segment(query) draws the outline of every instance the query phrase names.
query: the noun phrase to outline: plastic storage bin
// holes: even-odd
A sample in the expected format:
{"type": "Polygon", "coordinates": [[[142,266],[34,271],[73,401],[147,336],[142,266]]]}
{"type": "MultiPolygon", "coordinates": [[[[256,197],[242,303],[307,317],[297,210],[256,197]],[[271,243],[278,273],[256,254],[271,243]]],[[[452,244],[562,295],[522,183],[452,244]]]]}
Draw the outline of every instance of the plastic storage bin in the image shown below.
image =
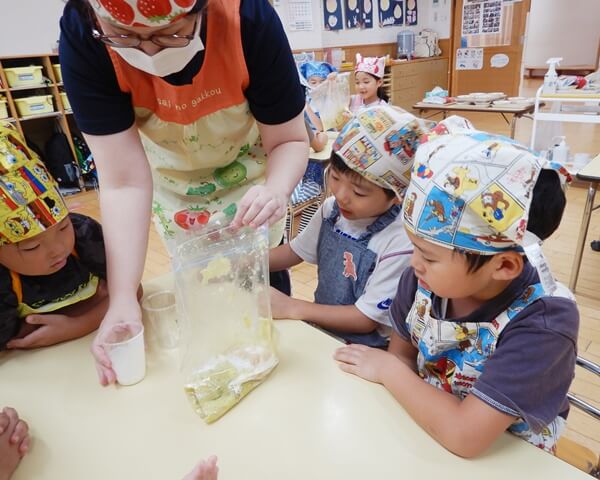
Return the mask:
{"type": "Polygon", "coordinates": [[[62,77],[62,73],[60,64],[52,64],[56,82],[58,83],[62,83],[63,81],[62,77]]]}
{"type": "Polygon", "coordinates": [[[7,106],[7,102],[5,98],[0,98],[0,119],[5,119],[9,117],[7,106]]]}
{"type": "Polygon", "coordinates": [[[35,86],[43,84],[42,66],[30,66],[26,67],[5,68],[6,75],[9,87],[22,87],[35,86]]]}
{"type": "Polygon", "coordinates": [[[54,107],[52,99],[52,95],[42,95],[40,96],[35,96],[15,99],[15,102],[19,115],[23,117],[48,113],[54,112],[54,107]]]}
{"type": "Polygon", "coordinates": [[[67,94],[65,92],[61,92],[60,94],[63,105],[63,108],[66,110],[72,110],[67,94]]]}

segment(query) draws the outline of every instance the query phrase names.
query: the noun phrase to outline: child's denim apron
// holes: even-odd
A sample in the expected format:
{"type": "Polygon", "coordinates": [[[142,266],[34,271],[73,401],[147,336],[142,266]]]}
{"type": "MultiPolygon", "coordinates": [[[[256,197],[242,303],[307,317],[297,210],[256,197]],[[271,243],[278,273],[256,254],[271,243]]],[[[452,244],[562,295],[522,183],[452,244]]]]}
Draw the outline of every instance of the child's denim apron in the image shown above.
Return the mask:
{"type": "MultiPolygon", "coordinates": [[[[318,284],[315,294],[315,303],[329,305],[354,305],[363,292],[368,279],[374,270],[377,262],[377,254],[368,248],[369,242],[373,235],[381,231],[391,224],[399,215],[401,208],[397,205],[392,206],[389,210],[377,218],[358,239],[354,239],[344,233],[336,231],[335,224],[340,214],[338,204],[334,202],[332,213],[328,218],[323,220],[320,230],[317,252],[318,276],[318,284]]],[[[388,339],[375,330],[369,333],[349,333],[327,330],[348,343],[358,343],[374,347],[385,348],[388,343],[388,339]]]]}

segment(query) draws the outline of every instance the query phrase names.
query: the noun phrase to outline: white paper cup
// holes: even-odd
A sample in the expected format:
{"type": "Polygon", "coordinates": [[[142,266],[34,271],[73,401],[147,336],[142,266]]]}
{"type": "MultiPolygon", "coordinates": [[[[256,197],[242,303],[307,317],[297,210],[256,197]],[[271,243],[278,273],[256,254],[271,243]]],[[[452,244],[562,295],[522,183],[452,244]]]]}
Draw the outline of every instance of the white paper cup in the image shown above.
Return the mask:
{"type": "Polygon", "coordinates": [[[140,324],[117,324],[107,334],[103,345],[112,365],[117,381],[121,385],[126,386],[135,384],[139,382],[144,378],[146,371],[144,340],[144,327],[140,324]]]}
{"type": "Polygon", "coordinates": [[[149,337],[156,341],[161,348],[166,349],[171,349],[177,347],[179,339],[179,330],[177,322],[176,303],[176,298],[174,292],[168,290],[164,290],[152,294],[144,298],[142,302],[142,308],[144,312],[144,317],[148,321],[149,333],[149,337]]]}

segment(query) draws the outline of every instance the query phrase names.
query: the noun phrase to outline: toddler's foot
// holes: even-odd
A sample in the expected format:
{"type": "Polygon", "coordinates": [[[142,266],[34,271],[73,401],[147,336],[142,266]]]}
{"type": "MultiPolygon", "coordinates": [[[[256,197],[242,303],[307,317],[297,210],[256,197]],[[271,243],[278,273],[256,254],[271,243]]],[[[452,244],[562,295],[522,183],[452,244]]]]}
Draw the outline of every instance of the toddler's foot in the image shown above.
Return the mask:
{"type": "Polygon", "coordinates": [[[9,480],[16,469],[22,457],[27,453],[29,447],[28,424],[19,418],[17,413],[13,408],[6,407],[0,413],[0,480],[9,480]]]}
{"type": "Polygon", "coordinates": [[[215,456],[211,456],[206,460],[200,461],[189,474],[185,476],[183,480],[217,480],[218,476],[217,457],[215,456]]]}

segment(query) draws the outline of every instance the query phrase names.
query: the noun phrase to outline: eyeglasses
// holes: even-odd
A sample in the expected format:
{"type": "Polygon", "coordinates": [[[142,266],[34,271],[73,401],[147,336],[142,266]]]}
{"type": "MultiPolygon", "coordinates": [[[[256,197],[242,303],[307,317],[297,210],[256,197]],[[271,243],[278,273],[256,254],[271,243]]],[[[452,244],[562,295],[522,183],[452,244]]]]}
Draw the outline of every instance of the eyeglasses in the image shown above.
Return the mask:
{"type": "Polygon", "coordinates": [[[172,48],[180,48],[189,45],[197,33],[196,28],[198,21],[199,15],[197,15],[194,24],[193,33],[188,35],[180,35],[176,34],[166,35],[153,35],[143,38],[136,34],[119,34],[107,35],[94,28],[92,31],[92,38],[100,41],[109,46],[119,48],[136,48],[140,46],[143,41],[150,41],[156,45],[161,47],[172,48]]]}

